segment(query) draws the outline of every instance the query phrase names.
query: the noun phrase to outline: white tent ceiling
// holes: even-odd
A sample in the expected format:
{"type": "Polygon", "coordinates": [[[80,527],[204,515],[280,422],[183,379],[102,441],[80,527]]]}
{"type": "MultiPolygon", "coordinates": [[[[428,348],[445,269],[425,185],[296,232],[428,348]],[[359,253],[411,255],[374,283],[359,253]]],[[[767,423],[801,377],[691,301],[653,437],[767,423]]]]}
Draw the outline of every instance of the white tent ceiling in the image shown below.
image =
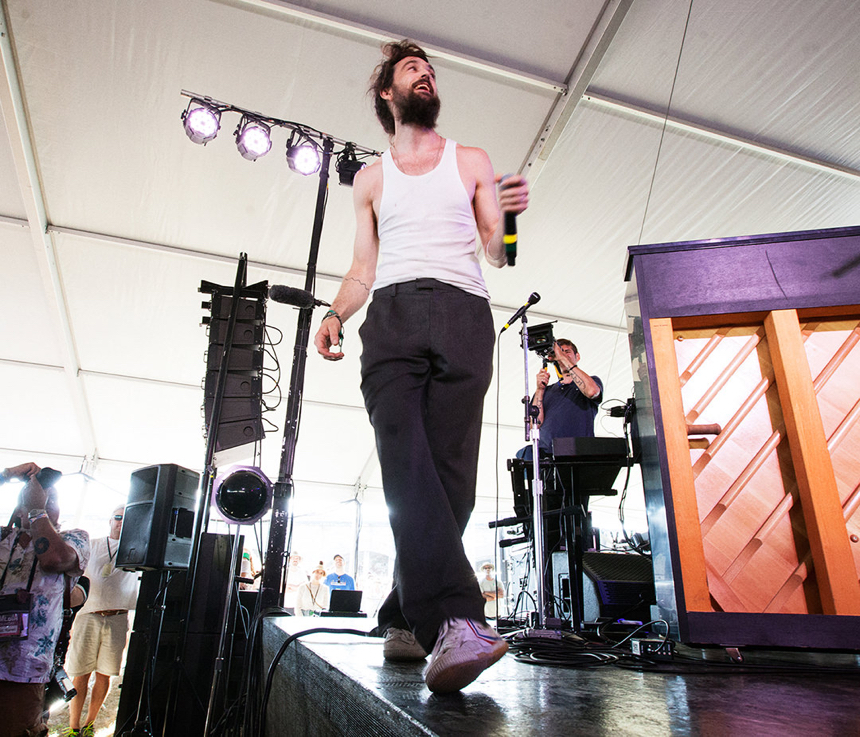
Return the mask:
{"type": "MultiPolygon", "coordinates": [[[[532,290],[543,295],[532,320],[558,319],[557,333],[578,342],[586,369],[604,378],[606,399],[626,399],[632,386],[623,309],[625,247],[636,244],[860,224],[860,46],[860,17],[855,0],[614,0],[560,0],[420,3],[251,0],[3,0],[1,89],[4,135],[0,136],[0,281],[0,464],[33,458],[66,470],[85,469],[119,486],[135,467],[170,461],[199,470],[204,456],[201,410],[206,339],[197,289],[201,280],[232,285],[238,253],[248,252],[249,280],[303,286],[317,184],[288,170],[279,139],[270,155],[252,164],[238,156],[230,139],[235,121],[224,120],[220,137],[203,148],[186,139],[180,121],[185,89],[381,150],[387,145],[364,92],[383,40],[409,36],[426,45],[434,58],[443,104],[440,133],[487,150],[498,172],[522,170],[532,180],[532,206],[520,219],[520,254],[515,269],[485,270],[499,327],[532,290]]],[[[310,354],[294,479],[313,498],[349,496],[355,484],[379,489],[373,439],[358,390],[359,315],[347,324],[346,360],[333,365],[310,354]]],[[[478,493],[485,508],[495,494],[497,465],[504,498],[510,494],[503,463],[522,443],[523,366],[515,330],[502,337],[499,370],[499,463],[495,455],[496,385],[487,397],[478,493]]],[[[350,262],[353,221],[350,189],[332,184],[321,245],[317,297],[330,300],[350,262]]],[[[288,384],[296,312],[270,302],[268,322],[284,331],[282,387],[288,384]]],[[[263,469],[276,477],[282,436],[278,430],[264,442],[263,469]]],[[[620,433],[619,420],[601,418],[598,434],[620,433]]],[[[284,403],[274,416],[282,427],[284,403]]]]}

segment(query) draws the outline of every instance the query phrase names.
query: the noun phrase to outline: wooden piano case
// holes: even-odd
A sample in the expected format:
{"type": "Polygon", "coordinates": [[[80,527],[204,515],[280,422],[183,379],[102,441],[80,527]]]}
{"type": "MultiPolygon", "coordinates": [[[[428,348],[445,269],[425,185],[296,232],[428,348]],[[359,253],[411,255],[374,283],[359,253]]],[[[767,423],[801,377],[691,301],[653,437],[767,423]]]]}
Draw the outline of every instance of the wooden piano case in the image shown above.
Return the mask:
{"type": "Polygon", "coordinates": [[[839,229],[633,247],[629,249],[626,304],[634,377],[638,439],[652,546],[658,609],[677,638],[686,643],[860,650],[860,242],[860,228],[839,229]],[[709,435],[690,434],[690,426],[713,426],[709,435]]]}

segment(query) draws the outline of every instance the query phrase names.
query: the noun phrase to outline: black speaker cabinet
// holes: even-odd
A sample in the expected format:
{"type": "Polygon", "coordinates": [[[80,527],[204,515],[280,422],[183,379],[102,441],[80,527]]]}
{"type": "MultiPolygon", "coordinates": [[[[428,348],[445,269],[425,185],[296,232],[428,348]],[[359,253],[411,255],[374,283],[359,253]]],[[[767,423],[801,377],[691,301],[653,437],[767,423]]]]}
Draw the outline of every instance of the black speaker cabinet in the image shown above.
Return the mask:
{"type": "Polygon", "coordinates": [[[125,511],[116,562],[116,567],[128,570],[187,569],[191,548],[199,474],[173,464],[163,464],[139,469],[132,473],[129,496],[125,511]]]}
{"type": "MultiPolygon", "coordinates": [[[[595,552],[584,552],[583,557],[583,622],[593,622],[603,618],[621,618],[645,622],[650,620],[650,605],[655,602],[652,566],[650,558],[638,554],[595,552]]],[[[571,594],[567,553],[552,553],[553,595],[561,602],[565,618],[571,618],[571,594]]]]}
{"type": "MultiPolygon", "coordinates": [[[[189,614],[188,633],[182,660],[178,663],[176,658],[182,632],[183,606],[189,574],[187,570],[169,571],[145,571],[142,576],[128,650],[116,721],[116,735],[132,728],[142,715],[148,714],[152,721],[152,734],[172,736],[202,735],[224,613],[232,547],[230,535],[203,533],[194,594],[189,614]],[[176,713],[167,715],[171,678],[178,691],[176,713]]],[[[221,685],[230,684],[232,698],[238,691],[242,670],[242,655],[245,642],[241,625],[237,627],[235,597],[228,622],[232,655],[229,650],[221,685]]]]}

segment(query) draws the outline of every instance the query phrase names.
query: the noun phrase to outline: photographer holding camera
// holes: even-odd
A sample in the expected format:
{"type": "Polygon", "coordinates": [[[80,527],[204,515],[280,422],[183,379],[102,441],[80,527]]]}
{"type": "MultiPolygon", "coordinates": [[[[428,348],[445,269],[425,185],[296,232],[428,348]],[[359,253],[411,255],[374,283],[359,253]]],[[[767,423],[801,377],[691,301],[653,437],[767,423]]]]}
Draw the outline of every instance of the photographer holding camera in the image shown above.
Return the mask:
{"type": "Polygon", "coordinates": [[[26,481],[8,527],[4,527],[0,536],[0,700],[3,716],[0,720],[0,737],[47,734],[47,726],[43,721],[43,706],[46,683],[50,680],[55,648],[61,631],[64,593],[82,573],[90,555],[89,538],[84,530],[58,531],[59,506],[53,484],[58,476],[56,472],[43,471],[33,462],[6,469],[0,474],[0,484],[15,478],[26,481]]]}
{"type": "MultiPolygon", "coordinates": [[[[552,440],[556,437],[594,437],[594,422],[602,396],[603,386],[599,377],[589,375],[579,367],[580,355],[575,345],[569,340],[560,337],[553,344],[553,349],[546,357],[546,361],[553,363],[560,377],[558,382],[549,386],[550,374],[545,365],[537,375],[537,387],[532,402],[538,411],[537,422],[540,429],[540,447],[542,451],[552,452],[552,440]]],[[[526,456],[532,458],[530,452],[526,456]]]]}

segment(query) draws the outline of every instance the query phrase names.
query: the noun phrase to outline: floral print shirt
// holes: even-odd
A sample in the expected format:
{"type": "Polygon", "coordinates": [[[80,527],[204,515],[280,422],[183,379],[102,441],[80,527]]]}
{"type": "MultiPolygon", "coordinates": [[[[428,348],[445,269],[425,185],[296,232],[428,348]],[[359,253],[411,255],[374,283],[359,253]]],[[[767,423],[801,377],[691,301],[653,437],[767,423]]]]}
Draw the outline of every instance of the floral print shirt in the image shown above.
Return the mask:
{"type": "MultiPolygon", "coordinates": [[[[25,639],[0,639],[0,680],[24,683],[44,683],[49,681],[54,651],[61,630],[64,592],[64,577],[69,576],[71,586],[84,571],[90,555],[89,534],[80,529],[59,532],[60,537],[77,551],[78,563],[74,569],[65,573],[46,573],[37,563],[30,591],[32,595],[29,623],[29,636],[25,639]]],[[[31,539],[26,548],[22,548],[18,540],[19,529],[3,528],[0,543],[0,579],[6,573],[0,595],[15,594],[18,589],[26,589],[35,557],[34,543],[31,539]]]]}

